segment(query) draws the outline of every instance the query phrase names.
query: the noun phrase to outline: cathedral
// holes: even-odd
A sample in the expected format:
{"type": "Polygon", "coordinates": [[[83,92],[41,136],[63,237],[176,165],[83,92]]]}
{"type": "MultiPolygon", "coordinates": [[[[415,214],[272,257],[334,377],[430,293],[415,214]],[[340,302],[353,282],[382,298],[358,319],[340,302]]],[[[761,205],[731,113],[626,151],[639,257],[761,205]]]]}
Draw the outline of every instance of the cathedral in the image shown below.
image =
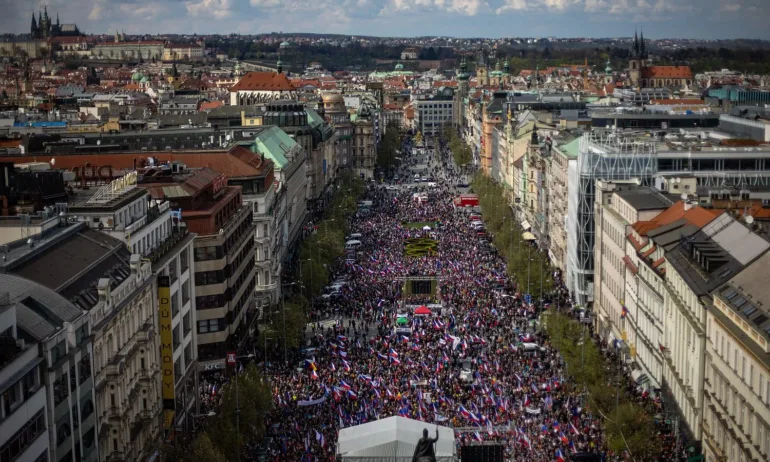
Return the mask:
{"type": "Polygon", "coordinates": [[[628,75],[630,83],[633,87],[644,88],[677,88],[686,87],[693,84],[693,74],[689,66],[653,66],[649,65],[650,61],[649,55],[647,51],[643,33],[642,31],[641,40],[635,32],[633,47],[630,53],[629,60],[628,75]]]}
{"type": "Polygon", "coordinates": [[[60,24],[58,14],[55,25],[47,13],[47,7],[45,7],[43,12],[38,12],[38,16],[37,21],[33,12],[32,16],[30,33],[33,39],[47,39],[60,36],[78,36],[82,35],[81,33],[75,24],[60,24]]]}

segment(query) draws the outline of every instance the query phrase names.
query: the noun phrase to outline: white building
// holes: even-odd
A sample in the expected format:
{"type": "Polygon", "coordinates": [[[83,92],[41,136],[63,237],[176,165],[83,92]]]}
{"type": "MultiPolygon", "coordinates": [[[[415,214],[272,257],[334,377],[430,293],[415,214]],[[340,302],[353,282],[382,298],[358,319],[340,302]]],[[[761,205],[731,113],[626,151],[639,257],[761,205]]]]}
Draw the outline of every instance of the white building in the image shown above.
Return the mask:
{"type": "MultiPolygon", "coordinates": [[[[3,329],[10,327],[11,316],[15,316],[15,339],[24,341],[25,346],[13,356],[13,365],[26,365],[25,369],[3,369],[3,373],[18,374],[20,370],[26,371],[22,377],[3,391],[1,412],[4,418],[0,426],[0,439],[3,443],[0,452],[4,460],[30,461],[65,460],[78,460],[92,462],[99,460],[91,354],[92,348],[88,314],[61,295],[31,280],[13,275],[0,274],[0,287],[5,298],[5,306],[0,307],[0,317],[3,329]],[[33,372],[38,367],[41,373],[36,379],[33,372]]],[[[18,258],[29,254],[26,247],[9,252],[0,272],[4,273],[19,266],[18,258]]],[[[14,341],[14,348],[21,344],[14,341]]]]}
{"type": "Polygon", "coordinates": [[[286,75],[280,72],[255,72],[247,73],[241,77],[235,85],[230,88],[230,105],[252,105],[269,102],[277,100],[297,100],[297,94],[296,89],[286,75]]]}
{"type": "Polygon", "coordinates": [[[549,196],[547,216],[548,222],[547,228],[550,232],[548,242],[548,252],[552,265],[564,273],[566,269],[567,257],[567,223],[569,195],[569,171],[570,165],[576,166],[579,138],[563,144],[554,143],[549,161],[547,163],[547,177],[549,196]]]}
{"type": "Polygon", "coordinates": [[[444,125],[449,123],[453,125],[454,109],[455,101],[452,88],[442,88],[434,95],[425,99],[413,99],[414,109],[415,128],[425,136],[432,136],[441,133],[444,125]]]}
{"type": "Polygon", "coordinates": [[[14,301],[18,296],[14,284],[16,277],[0,275],[0,283],[4,288],[0,295],[0,340],[2,344],[0,356],[0,420],[0,460],[7,461],[31,462],[40,460],[47,461],[49,450],[49,438],[46,420],[48,413],[46,402],[46,387],[42,381],[44,362],[38,343],[33,340],[25,340],[23,329],[17,326],[17,306],[11,303],[11,293],[6,289],[13,289],[14,301]]]}
{"type": "Polygon", "coordinates": [[[708,300],[709,293],[722,285],[758,256],[765,252],[770,246],[766,240],[750,231],[745,225],[737,221],[728,213],[723,213],[679,246],[665,254],[667,264],[664,305],[666,318],[664,324],[664,387],[670,390],[670,396],[677,406],[695,440],[701,440],[704,409],[704,391],[706,348],[706,326],[707,308],[704,301],[708,300]]]}
{"type": "Polygon", "coordinates": [[[767,277],[767,270],[770,266],[770,251],[765,253],[712,293],[713,305],[707,311],[706,319],[705,390],[703,433],[703,451],[707,462],[718,461],[732,461],[741,462],[770,460],[770,288],[767,277]]]}

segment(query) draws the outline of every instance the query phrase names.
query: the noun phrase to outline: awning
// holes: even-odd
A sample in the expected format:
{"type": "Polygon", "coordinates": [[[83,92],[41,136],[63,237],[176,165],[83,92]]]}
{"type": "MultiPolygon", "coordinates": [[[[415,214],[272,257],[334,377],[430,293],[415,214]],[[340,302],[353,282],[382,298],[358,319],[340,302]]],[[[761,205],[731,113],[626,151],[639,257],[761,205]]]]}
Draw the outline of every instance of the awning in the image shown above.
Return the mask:
{"type": "Polygon", "coordinates": [[[431,314],[431,310],[425,306],[424,305],[419,307],[414,311],[415,316],[416,315],[429,315],[431,314]]]}
{"type": "Polygon", "coordinates": [[[527,230],[531,229],[531,225],[527,222],[529,221],[524,220],[521,224],[523,229],[526,230],[527,230]]]}

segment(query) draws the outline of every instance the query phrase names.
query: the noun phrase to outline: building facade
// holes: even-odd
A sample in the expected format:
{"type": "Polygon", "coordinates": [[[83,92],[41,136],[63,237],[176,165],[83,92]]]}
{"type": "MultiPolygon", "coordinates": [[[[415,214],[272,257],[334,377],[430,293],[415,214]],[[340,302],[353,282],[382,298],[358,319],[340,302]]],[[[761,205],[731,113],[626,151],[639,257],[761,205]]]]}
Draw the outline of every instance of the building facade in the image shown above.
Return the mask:
{"type": "MultiPolygon", "coordinates": [[[[227,176],[207,168],[199,170],[153,175],[144,175],[140,186],[147,189],[154,199],[170,201],[173,210],[181,210],[181,218],[191,232],[195,233],[193,263],[196,325],[189,326],[196,329],[199,369],[212,370],[224,368],[225,353],[237,349],[244,342],[256,318],[256,311],[253,303],[255,286],[254,226],[251,207],[243,204],[241,187],[229,186],[227,176]]],[[[175,330],[174,345],[186,338],[184,317],[180,328],[175,330]]],[[[180,370],[180,376],[184,376],[184,372],[180,370]]],[[[178,303],[184,302],[183,297],[178,303]]]]}
{"type": "Polygon", "coordinates": [[[768,360],[770,337],[770,313],[766,307],[770,300],[764,273],[770,261],[770,253],[766,252],[725,284],[710,293],[713,304],[707,311],[706,319],[705,386],[704,419],[703,423],[704,453],[706,461],[743,461],[766,460],[770,457],[770,364],[768,360]]]}
{"type": "Polygon", "coordinates": [[[0,339],[4,342],[0,362],[0,397],[0,459],[41,462],[49,460],[49,432],[46,424],[48,412],[46,396],[47,390],[43,379],[45,360],[41,353],[39,344],[31,338],[26,338],[22,327],[18,325],[18,316],[15,302],[18,298],[15,277],[0,274],[0,283],[5,288],[0,294],[0,339]],[[11,293],[9,289],[13,290],[14,304],[11,303],[11,293]]]}
{"type": "Polygon", "coordinates": [[[554,142],[547,166],[546,176],[550,193],[547,212],[549,234],[550,238],[548,242],[548,253],[552,265],[564,274],[566,270],[567,235],[567,208],[569,195],[568,180],[570,166],[576,164],[577,159],[579,138],[565,143],[554,142]]]}
{"type": "Polygon", "coordinates": [[[413,96],[415,124],[415,129],[423,134],[423,136],[432,136],[439,135],[442,131],[445,124],[453,124],[454,110],[454,92],[452,88],[441,88],[433,95],[425,99],[415,99],[413,96]]]}

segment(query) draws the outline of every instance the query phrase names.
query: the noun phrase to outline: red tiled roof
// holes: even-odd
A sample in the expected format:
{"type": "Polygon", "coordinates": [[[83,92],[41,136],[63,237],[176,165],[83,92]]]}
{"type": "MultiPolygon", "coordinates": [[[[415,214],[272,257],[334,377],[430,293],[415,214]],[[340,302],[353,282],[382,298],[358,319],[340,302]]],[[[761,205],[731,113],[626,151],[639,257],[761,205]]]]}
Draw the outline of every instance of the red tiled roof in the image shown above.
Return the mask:
{"type": "Polygon", "coordinates": [[[215,109],[224,105],[225,104],[221,101],[207,101],[201,103],[199,109],[201,111],[209,111],[215,109]]]}
{"type": "Polygon", "coordinates": [[[433,83],[433,87],[435,88],[446,87],[457,87],[459,82],[455,81],[434,81],[433,83]]]}
{"type": "Polygon", "coordinates": [[[685,79],[692,79],[693,75],[689,66],[651,66],[642,68],[642,78],[662,78],[685,79]]]}
{"type": "Polygon", "coordinates": [[[636,249],[636,251],[642,250],[640,249],[644,246],[639,242],[638,242],[634,235],[632,233],[627,235],[627,239],[631,242],[632,246],[636,249]]]}
{"type": "Polygon", "coordinates": [[[640,221],[633,224],[634,229],[640,236],[646,236],[648,232],[659,227],[672,223],[680,219],[684,219],[689,223],[701,228],[710,222],[721,213],[721,211],[695,206],[686,211],[684,207],[686,203],[679,201],[659,214],[651,220],[647,221],[640,221]]]}
{"type": "Polygon", "coordinates": [[[242,77],[229,91],[293,91],[295,88],[285,74],[281,73],[267,72],[249,72],[242,77]]]}

